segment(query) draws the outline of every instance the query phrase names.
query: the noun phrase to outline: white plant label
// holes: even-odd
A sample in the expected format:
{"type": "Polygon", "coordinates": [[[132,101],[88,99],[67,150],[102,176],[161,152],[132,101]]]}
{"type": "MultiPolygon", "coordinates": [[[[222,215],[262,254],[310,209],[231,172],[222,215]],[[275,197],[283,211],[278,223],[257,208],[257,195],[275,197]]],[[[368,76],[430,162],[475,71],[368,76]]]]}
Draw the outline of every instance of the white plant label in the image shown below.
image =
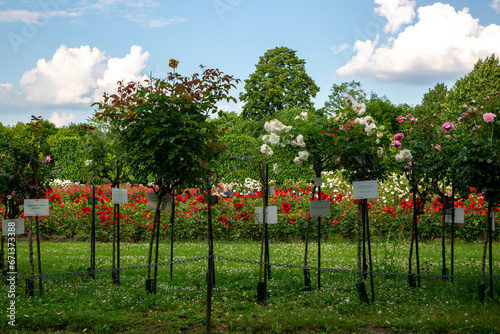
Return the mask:
{"type": "MultiPolygon", "coordinates": [[[[167,194],[162,198],[162,202],[160,208],[161,211],[171,211],[172,207],[173,200],[173,196],[169,194],[167,194]]],[[[149,193],[148,192],[147,203],[147,209],[152,211],[156,210],[157,202],[158,204],[158,199],[157,195],[153,192],[149,193]]]]}
{"type": "Polygon", "coordinates": [[[112,200],[113,204],[128,204],[128,196],[127,189],[119,188],[112,188],[112,200]]]}
{"type": "Polygon", "coordinates": [[[24,215],[27,217],[45,216],[49,216],[49,200],[47,199],[25,199],[24,202],[24,215]]]}
{"type": "MultiPolygon", "coordinates": [[[[277,224],[278,220],[277,217],[277,206],[267,206],[266,209],[266,223],[269,224],[277,224]]],[[[263,222],[263,207],[255,207],[255,224],[262,224],[263,222]]]]}
{"type": "Polygon", "coordinates": [[[11,219],[3,220],[2,223],[2,233],[4,236],[8,236],[9,234],[14,232],[16,235],[23,234],[25,233],[24,220],[23,218],[20,218],[16,219],[11,219]]]}
{"type": "Polygon", "coordinates": [[[310,201],[310,216],[313,217],[327,217],[331,215],[331,203],[330,201],[320,200],[316,200],[314,201],[310,201]]]}
{"type": "Polygon", "coordinates": [[[451,209],[447,209],[446,211],[445,222],[449,223],[453,222],[462,224],[464,223],[464,208],[453,208],[451,209]],[[453,209],[454,211],[454,217],[452,216],[453,214],[453,209]]]}
{"type": "Polygon", "coordinates": [[[353,184],[353,199],[368,199],[379,198],[378,189],[378,180],[371,180],[367,181],[354,181],[353,184]]]}

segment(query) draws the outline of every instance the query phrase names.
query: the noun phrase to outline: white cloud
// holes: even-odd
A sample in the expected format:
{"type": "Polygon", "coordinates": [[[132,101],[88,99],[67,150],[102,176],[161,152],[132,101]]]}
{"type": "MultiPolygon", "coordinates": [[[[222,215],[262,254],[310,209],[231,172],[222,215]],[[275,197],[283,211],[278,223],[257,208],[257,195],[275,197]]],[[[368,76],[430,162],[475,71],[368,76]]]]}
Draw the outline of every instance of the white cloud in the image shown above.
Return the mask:
{"type": "Polygon", "coordinates": [[[150,53],[144,52],[140,46],[132,46],[130,53],[123,58],[110,58],[106,61],[105,53],[96,48],[91,49],[88,45],[77,48],[68,48],[63,44],[55,53],[51,60],[40,59],[37,63],[37,67],[24,73],[20,81],[20,87],[24,94],[26,100],[30,102],[51,105],[78,104],[90,104],[96,101],[102,95],[104,91],[112,93],[116,91],[116,84],[118,80],[141,80],[145,77],[141,74],[150,53]]]}
{"type": "Polygon", "coordinates": [[[467,8],[457,12],[451,5],[439,3],[418,8],[418,22],[414,25],[408,27],[396,37],[391,39],[385,45],[379,45],[379,36],[374,40],[356,41],[353,48],[356,53],[348,63],[335,72],[340,76],[348,76],[357,75],[374,78],[380,81],[415,83],[435,83],[434,77],[447,78],[455,78],[470,71],[479,58],[485,58],[493,53],[500,54],[500,45],[497,40],[500,35],[500,25],[491,24],[487,27],[479,25],[479,20],[472,17],[467,8]]]}
{"type": "Polygon", "coordinates": [[[416,4],[414,0],[375,0],[375,4],[380,5],[380,7],[375,8],[375,12],[381,16],[386,18],[388,22],[384,28],[385,32],[395,33],[405,24],[411,23],[415,15],[414,9],[416,4]]]}
{"type": "Polygon", "coordinates": [[[70,113],[69,114],[63,113],[61,115],[54,111],[48,120],[49,121],[56,125],[56,127],[61,127],[69,124],[75,121],[77,117],[74,114],[70,113]]]}
{"type": "Polygon", "coordinates": [[[12,100],[13,86],[13,84],[11,83],[0,83],[0,104],[3,104],[7,102],[12,100]]]}
{"type": "Polygon", "coordinates": [[[500,13],[500,0],[493,0],[490,5],[497,13],[500,13]]]}
{"type": "Polygon", "coordinates": [[[335,54],[338,54],[343,52],[349,48],[349,45],[346,43],[344,43],[338,46],[332,46],[331,49],[335,54]]]}
{"type": "Polygon", "coordinates": [[[22,10],[8,10],[6,11],[0,11],[0,23],[13,23],[17,22],[28,23],[38,23],[43,22],[47,19],[53,17],[72,17],[80,15],[74,12],[58,11],[42,12],[22,10]]]}

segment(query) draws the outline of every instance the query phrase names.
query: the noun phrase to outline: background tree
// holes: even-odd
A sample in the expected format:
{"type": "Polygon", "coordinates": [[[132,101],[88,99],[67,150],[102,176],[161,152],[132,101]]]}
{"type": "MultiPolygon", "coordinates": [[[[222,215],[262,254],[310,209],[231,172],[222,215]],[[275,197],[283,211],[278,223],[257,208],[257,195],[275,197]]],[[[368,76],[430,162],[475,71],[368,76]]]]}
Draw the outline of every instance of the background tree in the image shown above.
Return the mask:
{"type": "Polygon", "coordinates": [[[315,97],[320,88],[315,83],[307,74],[305,68],[305,60],[297,58],[295,51],[285,47],[278,47],[266,51],[257,64],[256,69],[245,82],[245,92],[240,94],[240,100],[246,102],[243,108],[242,116],[246,118],[257,120],[261,119],[267,116],[271,116],[278,111],[288,107],[294,106],[308,108],[312,107],[311,97],[315,97]]]}
{"type": "Polygon", "coordinates": [[[428,92],[424,94],[421,104],[415,107],[415,111],[414,116],[420,118],[430,116],[430,113],[436,114],[441,123],[452,120],[450,116],[448,105],[448,97],[449,91],[444,83],[438,83],[434,88],[430,88],[428,92]]]}
{"type": "Polygon", "coordinates": [[[473,100],[480,101],[488,96],[492,96],[496,94],[500,88],[500,64],[499,59],[493,53],[491,56],[481,59],[474,65],[474,69],[468,74],[456,82],[450,93],[450,102],[449,106],[450,110],[460,109],[464,104],[471,104],[473,100]]]}
{"type": "Polygon", "coordinates": [[[325,102],[325,109],[330,112],[344,107],[345,102],[344,95],[347,94],[351,96],[360,103],[366,103],[366,94],[363,90],[360,83],[356,81],[352,80],[351,82],[344,82],[340,84],[333,84],[331,90],[331,94],[328,96],[329,100],[325,102]]]}
{"type": "Polygon", "coordinates": [[[407,114],[412,112],[413,108],[406,104],[395,105],[385,96],[380,97],[375,93],[371,93],[369,100],[366,103],[366,109],[367,113],[373,117],[376,121],[379,127],[383,125],[389,132],[398,132],[400,124],[397,120],[398,116],[407,114]]]}

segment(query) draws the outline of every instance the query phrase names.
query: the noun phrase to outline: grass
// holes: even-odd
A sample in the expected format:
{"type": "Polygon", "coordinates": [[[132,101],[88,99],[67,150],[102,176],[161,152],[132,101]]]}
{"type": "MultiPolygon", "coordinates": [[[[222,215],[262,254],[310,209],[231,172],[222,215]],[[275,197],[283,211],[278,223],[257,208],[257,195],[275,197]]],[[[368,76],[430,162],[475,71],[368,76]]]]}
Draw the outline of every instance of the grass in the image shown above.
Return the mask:
{"type": "MultiPolygon", "coordinates": [[[[305,290],[302,269],[272,266],[266,306],[256,304],[256,291],[260,267],[253,263],[216,259],[216,285],[213,292],[212,315],[212,333],[312,333],[500,333],[500,280],[495,280],[494,299],[486,298],[483,305],[478,300],[479,279],[460,278],[453,281],[423,277],[421,288],[410,289],[406,276],[375,275],[375,302],[367,305],[359,301],[355,274],[322,271],[322,290],[316,290],[317,272],[311,271],[312,291],[305,290]]],[[[44,295],[40,298],[36,279],[34,297],[30,298],[24,296],[24,280],[18,282],[16,294],[16,326],[12,329],[4,315],[0,328],[1,333],[166,333],[205,333],[206,309],[206,289],[205,276],[207,264],[205,260],[175,264],[173,272],[173,280],[169,276],[169,266],[159,266],[157,295],[145,293],[145,269],[123,270],[120,275],[120,285],[111,285],[111,272],[97,273],[94,281],[88,275],[54,276],[43,278],[44,295]]],[[[43,274],[85,271],[89,266],[89,242],[42,242],[41,247],[42,270],[43,274]]],[[[406,272],[409,244],[401,242],[390,243],[379,241],[372,244],[374,270],[384,272],[406,272]]],[[[349,269],[356,269],[356,244],[336,240],[321,244],[322,267],[349,269]]],[[[482,243],[468,243],[458,242],[455,247],[455,275],[479,275],[482,243]]],[[[260,244],[253,242],[215,242],[215,255],[250,260],[259,260],[260,244]]],[[[270,243],[271,262],[302,265],[304,244],[298,243],[270,243]]],[[[440,241],[420,244],[422,273],[441,274],[441,258],[440,241]]],[[[147,245],[143,243],[121,243],[121,268],[146,264],[147,245]]],[[[174,261],[208,255],[206,242],[177,242],[174,249],[174,261]]],[[[111,269],[111,243],[97,243],[97,269],[111,269]]],[[[20,274],[28,273],[28,260],[27,242],[18,242],[18,270],[20,274]]],[[[161,244],[159,262],[168,262],[170,245],[166,242],[161,244]]],[[[309,266],[317,266],[317,245],[310,243],[309,266]]],[[[494,248],[494,275],[500,273],[500,250],[494,248]]],[[[0,306],[5,311],[11,299],[1,298],[0,306]]],[[[7,297],[8,286],[3,284],[0,293],[7,297]]],[[[365,286],[370,293],[369,279],[365,286]]],[[[449,243],[447,253],[449,264],[449,243]]]]}

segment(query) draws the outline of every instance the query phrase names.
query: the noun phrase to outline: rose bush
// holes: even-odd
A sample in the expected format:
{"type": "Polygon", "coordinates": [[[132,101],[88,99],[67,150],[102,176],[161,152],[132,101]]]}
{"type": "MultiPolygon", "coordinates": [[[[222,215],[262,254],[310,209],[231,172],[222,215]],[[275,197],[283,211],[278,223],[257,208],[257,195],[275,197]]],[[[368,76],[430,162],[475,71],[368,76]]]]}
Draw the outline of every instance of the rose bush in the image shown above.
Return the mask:
{"type": "MultiPolygon", "coordinates": [[[[71,184],[64,187],[53,187],[46,195],[50,203],[50,216],[40,218],[40,227],[43,238],[58,236],[81,240],[89,239],[92,215],[92,209],[88,199],[92,192],[91,187],[87,185],[71,184]]],[[[369,214],[372,234],[380,239],[395,238],[407,240],[410,233],[414,206],[409,191],[407,179],[391,176],[390,181],[380,183],[379,191],[380,197],[369,202],[369,214]]],[[[255,224],[254,207],[262,205],[262,193],[258,191],[250,193],[241,193],[237,191],[228,197],[219,196],[219,204],[212,204],[214,237],[217,240],[260,240],[260,226],[255,224]]],[[[278,187],[275,195],[269,197],[269,205],[278,206],[278,223],[269,227],[270,239],[275,240],[293,240],[300,241],[304,238],[308,212],[308,202],[312,194],[312,188],[296,185],[278,187]]],[[[332,201],[332,215],[322,221],[322,235],[327,238],[351,240],[355,237],[355,227],[357,216],[357,201],[353,200],[350,191],[350,186],[337,174],[330,175],[324,174],[324,187],[321,192],[321,199],[332,201]]],[[[207,205],[204,201],[204,195],[197,189],[187,189],[176,195],[176,207],[174,227],[176,240],[201,240],[207,238],[207,205]]],[[[152,190],[143,186],[123,186],[128,190],[129,204],[120,206],[120,230],[122,239],[135,242],[144,242],[153,223],[153,212],[147,211],[147,194],[152,190]]],[[[483,224],[486,206],[483,194],[475,189],[471,189],[471,194],[464,198],[455,199],[455,207],[463,207],[465,211],[465,224],[456,224],[456,236],[467,241],[473,241],[483,236],[483,224]]],[[[102,241],[111,241],[113,224],[111,190],[111,185],[97,186],[96,193],[97,198],[96,213],[97,238],[102,241]]],[[[421,238],[426,241],[440,238],[441,214],[441,203],[434,197],[424,208],[424,213],[420,215],[418,224],[421,238]]],[[[162,212],[162,238],[168,239],[170,235],[169,212],[162,212]]],[[[311,227],[310,233],[314,238],[315,231],[311,227]]],[[[450,229],[448,224],[447,231],[449,237],[450,229]]],[[[498,239],[498,231],[494,236],[498,239]]]]}

